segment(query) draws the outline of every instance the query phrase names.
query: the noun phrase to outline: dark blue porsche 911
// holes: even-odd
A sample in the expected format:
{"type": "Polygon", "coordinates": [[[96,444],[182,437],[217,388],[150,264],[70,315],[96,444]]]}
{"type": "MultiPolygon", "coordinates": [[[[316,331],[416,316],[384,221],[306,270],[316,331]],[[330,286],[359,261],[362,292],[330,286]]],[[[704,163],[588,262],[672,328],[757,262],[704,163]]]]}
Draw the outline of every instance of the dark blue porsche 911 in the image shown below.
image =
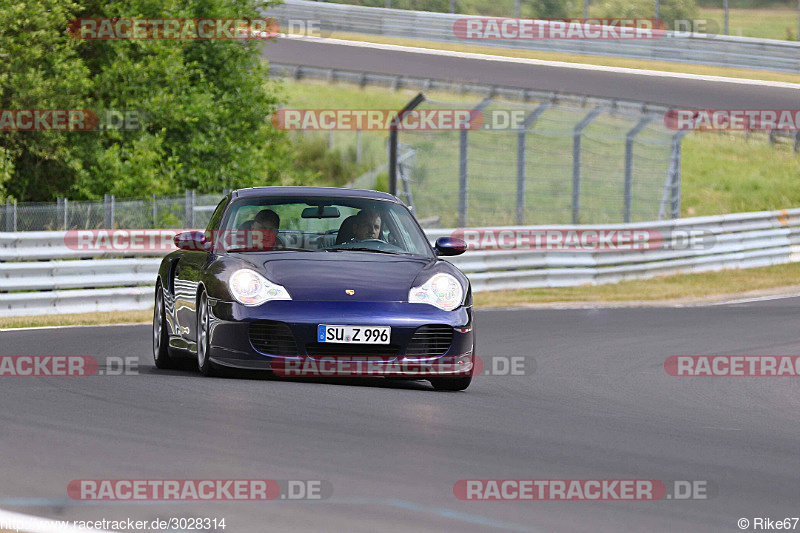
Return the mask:
{"type": "Polygon", "coordinates": [[[436,390],[464,390],[470,385],[475,362],[471,286],[465,274],[439,257],[457,255],[467,250],[464,241],[443,237],[432,247],[415,218],[403,203],[390,194],[365,190],[307,187],[260,187],[233,191],[220,201],[205,232],[187,231],[174,237],[178,250],[167,255],[161,263],[156,286],[153,337],[155,363],[158,368],[170,368],[181,353],[196,357],[201,374],[212,375],[220,368],[268,370],[283,376],[352,376],[375,375],[405,379],[428,379],[436,390]]]}

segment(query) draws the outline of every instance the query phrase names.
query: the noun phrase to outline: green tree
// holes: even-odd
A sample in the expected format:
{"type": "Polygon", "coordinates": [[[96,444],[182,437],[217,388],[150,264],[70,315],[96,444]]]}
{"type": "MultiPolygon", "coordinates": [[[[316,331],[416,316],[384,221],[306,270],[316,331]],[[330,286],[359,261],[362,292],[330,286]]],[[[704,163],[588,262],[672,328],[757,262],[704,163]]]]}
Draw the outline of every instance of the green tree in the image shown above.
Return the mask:
{"type": "Polygon", "coordinates": [[[0,132],[0,150],[10,155],[11,177],[3,183],[0,170],[0,187],[20,200],[51,200],[57,196],[96,198],[108,193],[125,196],[174,193],[190,188],[202,191],[297,181],[293,150],[286,134],[275,129],[267,119],[279,102],[260,59],[261,41],[109,40],[77,40],[66,32],[70,20],[80,18],[257,18],[265,2],[250,0],[32,0],[0,5],[0,109],[68,109],[123,110],[141,112],[145,118],[141,129],[133,131],[51,132],[0,132]]]}

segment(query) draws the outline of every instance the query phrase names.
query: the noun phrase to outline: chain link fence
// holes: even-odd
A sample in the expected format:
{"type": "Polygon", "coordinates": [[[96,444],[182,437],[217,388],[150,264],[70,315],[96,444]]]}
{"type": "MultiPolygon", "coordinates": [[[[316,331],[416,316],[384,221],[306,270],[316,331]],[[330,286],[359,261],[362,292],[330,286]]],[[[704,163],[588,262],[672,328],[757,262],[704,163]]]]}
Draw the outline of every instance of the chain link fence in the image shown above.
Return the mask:
{"type": "MultiPolygon", "coordinates": [[[[484,123],[481,128],[456,131],[399,131],[400,152],[408,154],[398,165],[398,195],[412,205],[418,218],[438,217],[440,227],[452,227],[525,224],[589,224],[649,221],[680,217],[680,144],[683,133],[667,129],[660,114],[635,113],[602,105],[584,107],[547,100],[529,103],[501,101],[487,98],[472,106],[473,112],[481,112],[484,123]]],[[[464,109],[464,104],[427,100],[416,109],[422,113],[426,109],[464,109]]]]}
{"type": "Polygon", "coordinates": [[[82,229],[143,229],[156,228],[173,229],[206,227],[213,210],[227,191],[220,194],[210,194],[200,195],[188,190],[185,195],[142,198],[116,198],[112,195],[107,195],[103,201],[75,201],[67,199],[60,199],[55,203],[14,203],[9,201],[4,205],[0,205],[0,231],[58,231],[82,229]]]}

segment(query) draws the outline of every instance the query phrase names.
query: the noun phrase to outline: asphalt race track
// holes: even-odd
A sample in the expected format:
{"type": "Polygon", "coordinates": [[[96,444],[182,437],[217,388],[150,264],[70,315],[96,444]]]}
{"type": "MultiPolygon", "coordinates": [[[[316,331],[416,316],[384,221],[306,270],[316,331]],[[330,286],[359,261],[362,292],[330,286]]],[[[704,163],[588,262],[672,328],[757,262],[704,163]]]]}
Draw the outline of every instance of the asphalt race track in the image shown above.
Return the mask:
{"type": "Polygon", "coordinates": [[[158,372],[151,363],[149,326],[107,327],[0,332],[0,355],[91,355],[99,359],[101,371],[107,356],[139,357],[138,375],[78,377],[0,377],[0,480],[0,509],[70,520],[193,517],[226,518],[228,532],[333,531],[733,532],[740,517],[786,518],[800,515],[799,409],[800,381],[790,378],[689,378],[668,376],[662,366],[667,356],[726,354],[793,355],[800,347],[797,298],[721,306],[678,308],[479,311],[476,317],[479,355],[526,356],[529,376],[480,376],[465,393],[436,393],[424,382],[287,382],[262,377],[204,378],[190,369],[158,372]],[[66,496],[70,480],[83,479],[285,479],[330,481],[334,492],[329,500],[308,502],[82,503],[66,496]],[[524,502],[459,501],[452,492],[455,481],[474,478],[706,480],[718,487],[718,496],[707,500],[524,502]]]}
{"type": "Polygon", "coordinates": [[[300,39],[282,39],[264,46],[263,57],[273,62],[378,73],[506,86],[651,103],[670,106],[709,109],[795,109],[800,99],[799,89],[653,76],[552,66],[523,64],[370,48],[337,44],[327,41],[300,39]]]}

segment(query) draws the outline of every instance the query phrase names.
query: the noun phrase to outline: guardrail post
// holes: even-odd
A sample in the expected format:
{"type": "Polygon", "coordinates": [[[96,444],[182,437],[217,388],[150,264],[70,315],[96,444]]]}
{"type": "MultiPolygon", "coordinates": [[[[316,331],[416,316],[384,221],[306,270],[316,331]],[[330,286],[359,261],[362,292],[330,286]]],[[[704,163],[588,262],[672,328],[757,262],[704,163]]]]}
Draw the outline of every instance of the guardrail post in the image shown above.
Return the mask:
{"type": "MultiPolygon", "coordinates": [[[[459,194],[458,217],[458,227],[465,227],[467,218],[468,202],[468,128],[460,130],[459,153],[459,194]]],[[[492,98],[489,97],[480,102],[472,111],[476,111],[480,113],[492,102],[492,98]]]]}
{"type": "Polygon", "coordinates": [[[607,106],[600,106],[595,108],[584,117],[575,127],[573,131],[573,174],[572,207],[572,224],[579,224],[580,214],[581,173],[581,139],[584,129],[601,113],[607,109],[607,106]]]}
{"type": "Polygon", "coordinates": [[[524,225],[525,213],[525,200],[526,160],[526,139],[527,131],[538,119],[545,110],[551,106],[551,102],[542,103],[524,119],[521,128],[518,132],[517,155],[517,191],[516,218],[517,224],[524,225]]]}
{"type": "Polygon", "coordinates": [[[635,136],[655,117],[651,115],[643,118],[626,134],[625,161],[624,201],[624,222],[627,223],[631,222],[632,199],[633,169],[633,149],[635,136]]]}

